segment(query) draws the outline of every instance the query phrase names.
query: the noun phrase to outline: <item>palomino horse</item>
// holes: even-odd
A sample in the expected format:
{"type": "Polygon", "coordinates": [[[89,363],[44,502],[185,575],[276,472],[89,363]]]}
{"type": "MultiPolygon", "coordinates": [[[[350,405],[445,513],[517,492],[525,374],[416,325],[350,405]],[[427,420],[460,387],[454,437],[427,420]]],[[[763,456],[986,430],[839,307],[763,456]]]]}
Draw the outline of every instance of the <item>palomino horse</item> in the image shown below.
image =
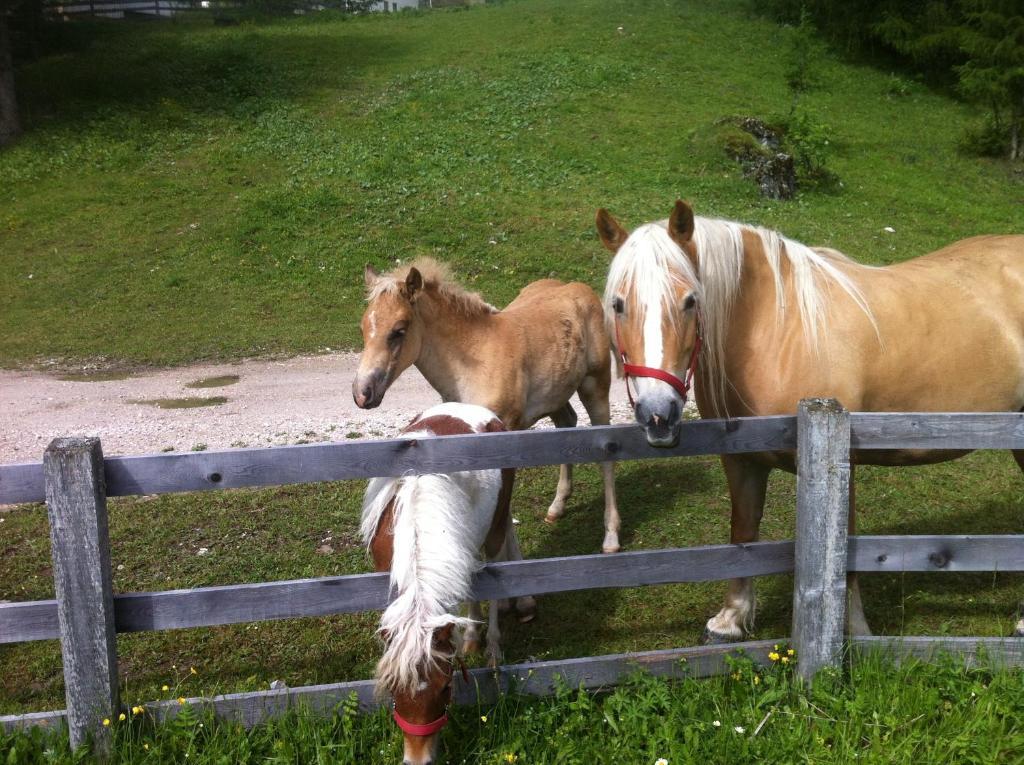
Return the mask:
{"type": "MultiPolygon", "coordinates": [[[[500,311],[452,281],[445,267],[428,257],[381,276],[367,265],[368,306],[361,321],[364,348],[353,384],[353,398],[361,409],[379,406],[387,389],[405,369],[414,364],[445,401],[471,402],[495,411],[509,430],[527,429],[543,417],[550,417],[558,427],[574,427],[577,418],[569,399],[577,391],[594,425],[609,424],[610,348],[600,299],[587,285],[546,279],[530,283],[506,309],[500,311]]],[[[618,531],[620,523],[615,496],[613,463],[602,463],[605,498],[604,553],[619,551],[618,531]]],[[[554,523],[563,513],[572,489],[572,465],[562,465],[555,499],[547,511],[546,520],[554,523]]]]}
{"type": "MultiPolygon", "coordinates": [[[[456,655],[453,628],[464,627],[462,652],[476,650],[479,639],[479,605],[471,604],[470,619],[457,616],[454,611],[469,597],[481,550],[488,560],[522,559],[509,511],[514,470],[488,470],[373,479],[366,488],[360,529],[378,571],[389,571],[394,598],[382,616],[380,630],[386,648],[377,668],[378,691],[392,694],[395,720],[404,733],[404,763],[420,765],[434,761],[439,733],[447,721],[446,710],[452,695],[451,682],[456,655]]],[[[421,437],[503,431],[503,425],[493,412],[474,405],[446,403],[428,409],[403,430],[404,437],[421,437]]],[[[489,663],[497,667],[499,656],[498,604],[491,602],[486,640],[489,663]]],[[[520,599],[519,610],[532,606],[532,599],[520,599]]]]}
{"type": "MultiPolygon", "coordinates": [[[[1018,411],[1024,407],[1024,236],[982,236],[961,241],[929,255],[887,267],[865,267],[830,249],[811,249],[771,231],[727,221],[695,218],[689,205],[678,201],[669,220],[644,225],[629,234],[604,209],[597,212],[597,228],[604,246],[614,252],[605,292],[607,320],[617,344],[617,356],[636,388],[635,415],[653,446],[672,446],[678,441],[686,386],[679,380],[697,368],[695,398],[702,417],[792,414],[804,397],[834,397],[854,411],[1018,411]],[[661,377],[646,376],[653,368],[661,377]]],[[[771,468],[795,471],[793,453],[722,455],[732,502],[731,542],[756,541],[771,468]]],[[[753,623],[755,599],[751,578],[732,580],[723,609],[706,623],[706,640],[737,641],[753,623]]],[[[954,459],[966,451],[853,451],[850,464],[913,465],[954,459]]],[[[855,577],[849,577],[848,627],[853,634],[869,634],[855,577]]],[[[1018,464],[1024,470],[1024,451],[1013,452],[1018,464]]],[[[855,525],[851,490],[850,529],[855,525]]],[[[1024,619],[1017,624],[1016,634],[1024,634],[1024,619]]]]}

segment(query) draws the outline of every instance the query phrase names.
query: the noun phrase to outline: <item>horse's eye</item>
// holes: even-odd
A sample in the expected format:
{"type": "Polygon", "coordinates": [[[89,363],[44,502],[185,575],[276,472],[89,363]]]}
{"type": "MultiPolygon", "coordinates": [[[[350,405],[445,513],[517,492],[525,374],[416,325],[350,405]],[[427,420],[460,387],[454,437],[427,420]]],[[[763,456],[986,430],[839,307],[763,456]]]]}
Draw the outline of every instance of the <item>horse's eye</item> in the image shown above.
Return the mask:
{"type": "Polygon", "coordinates": [[[395,328],[389,335],[389,341],[396,341],[402,339],[406,333],[406,328],[395,328]]]}
{"type": "Polygon", "coordinates": [[[692,292],[685,297],[683,304],[683,309],[684,311],[692,309],[695,305],[696,301],[695,297],[692,292]]]}
{"type": "Polygon", "coordinates": [[[618,297],[615,297],[612,303],[613,310],[618,314],[622,314],[624,310],[624,303],[622,299],[618,297]]]}

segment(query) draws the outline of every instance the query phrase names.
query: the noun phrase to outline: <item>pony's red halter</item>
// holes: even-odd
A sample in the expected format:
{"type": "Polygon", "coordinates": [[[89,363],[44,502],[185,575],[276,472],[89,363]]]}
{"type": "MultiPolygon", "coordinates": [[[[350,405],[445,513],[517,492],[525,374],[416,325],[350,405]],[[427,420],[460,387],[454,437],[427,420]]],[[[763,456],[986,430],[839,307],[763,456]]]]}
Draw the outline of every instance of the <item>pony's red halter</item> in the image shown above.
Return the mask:
{"type": "MultiPolygon", "coordinates": [[[[431,736],[443,729],[448,724],[447,706],[451,703],[449,698],[444,711],[440,717],[431,722],[423,724],[412,723],[401,716],[393,704],[393,718],[398,727],[406,734],[418,736],[431,736]]],[[[453,657],[453,663],[458,662],[465,682],[469,684],[469,675],[466,667],[461,658],[453,657]]]]}
{"type": "Polygon", "coordinates": [[[697,331],[685,378],[681,380],[673,374],[663,369],[631,364],[627,362],[627,356],[622,347],[618,318],[615,319],[616,345],[623,365],[627,394],[631,407],[635,408],[635,403],[629,382],[630,377],[647,377],[657,379],[670,385],[681,397],[684,404],[686,403],[695,373],[702,344],[702,331],[699,313],[697,313],[697,331]]]}

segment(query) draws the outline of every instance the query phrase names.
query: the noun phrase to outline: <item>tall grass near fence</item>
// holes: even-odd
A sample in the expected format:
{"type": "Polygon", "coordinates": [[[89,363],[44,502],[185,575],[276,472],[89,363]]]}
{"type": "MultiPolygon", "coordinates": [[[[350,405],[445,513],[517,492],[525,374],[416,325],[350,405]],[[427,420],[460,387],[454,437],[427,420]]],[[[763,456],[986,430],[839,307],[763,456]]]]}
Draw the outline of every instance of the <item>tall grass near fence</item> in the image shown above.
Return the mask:
{"type": "MultiPolygon", "coordinates": [[[[899,667],[869,656],[856,662],[848,673],[819,676],[812,692],[797,687],[786,667],[759,668],[742,659],[735,662],[731,676],[671,683],[638,675],[629,684],[599,695],[564,687],[555,697],[539,700],[506,695],[494,706],[456,708],[442,738],[446,763],[652,765],[663,757],[669,764],[747,762],[881,763],[915,765],[1019,762],[1024,746],[1024,678],[1020,670],[1000,670],[984,665],[972,669],[950,661],[928,664],[910,660],[899,667]]],[[[350,702],[339,706],[333,719],[318,718],[299,712],[248,731],[186,710],[172,722],[154,727],[144,712],[113,723],[118,763],[188,762],[202,765],[276,763],[377,763],[401,761],[401,736],[385,711],[359,716],[350,702]]],[[[0,755],[11,765],[46,762],[69,763],[81,761],[68,751],[65,737],[40,732],[0,736],[0,755]]]]}

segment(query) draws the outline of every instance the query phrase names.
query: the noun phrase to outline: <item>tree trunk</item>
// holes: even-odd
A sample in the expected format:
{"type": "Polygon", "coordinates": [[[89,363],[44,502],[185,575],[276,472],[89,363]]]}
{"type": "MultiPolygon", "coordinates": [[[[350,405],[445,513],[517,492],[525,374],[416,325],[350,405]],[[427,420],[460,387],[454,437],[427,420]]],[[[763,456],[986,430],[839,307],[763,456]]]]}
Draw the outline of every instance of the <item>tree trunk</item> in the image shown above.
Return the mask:
{"type": "Polygon", "coordinates": [[[13,64],[10,40],[8,29],[7,2],[0,0],[0,147],[6,146],[14,141],[21,132],[21,127],[16,99],[13,64]]]}

